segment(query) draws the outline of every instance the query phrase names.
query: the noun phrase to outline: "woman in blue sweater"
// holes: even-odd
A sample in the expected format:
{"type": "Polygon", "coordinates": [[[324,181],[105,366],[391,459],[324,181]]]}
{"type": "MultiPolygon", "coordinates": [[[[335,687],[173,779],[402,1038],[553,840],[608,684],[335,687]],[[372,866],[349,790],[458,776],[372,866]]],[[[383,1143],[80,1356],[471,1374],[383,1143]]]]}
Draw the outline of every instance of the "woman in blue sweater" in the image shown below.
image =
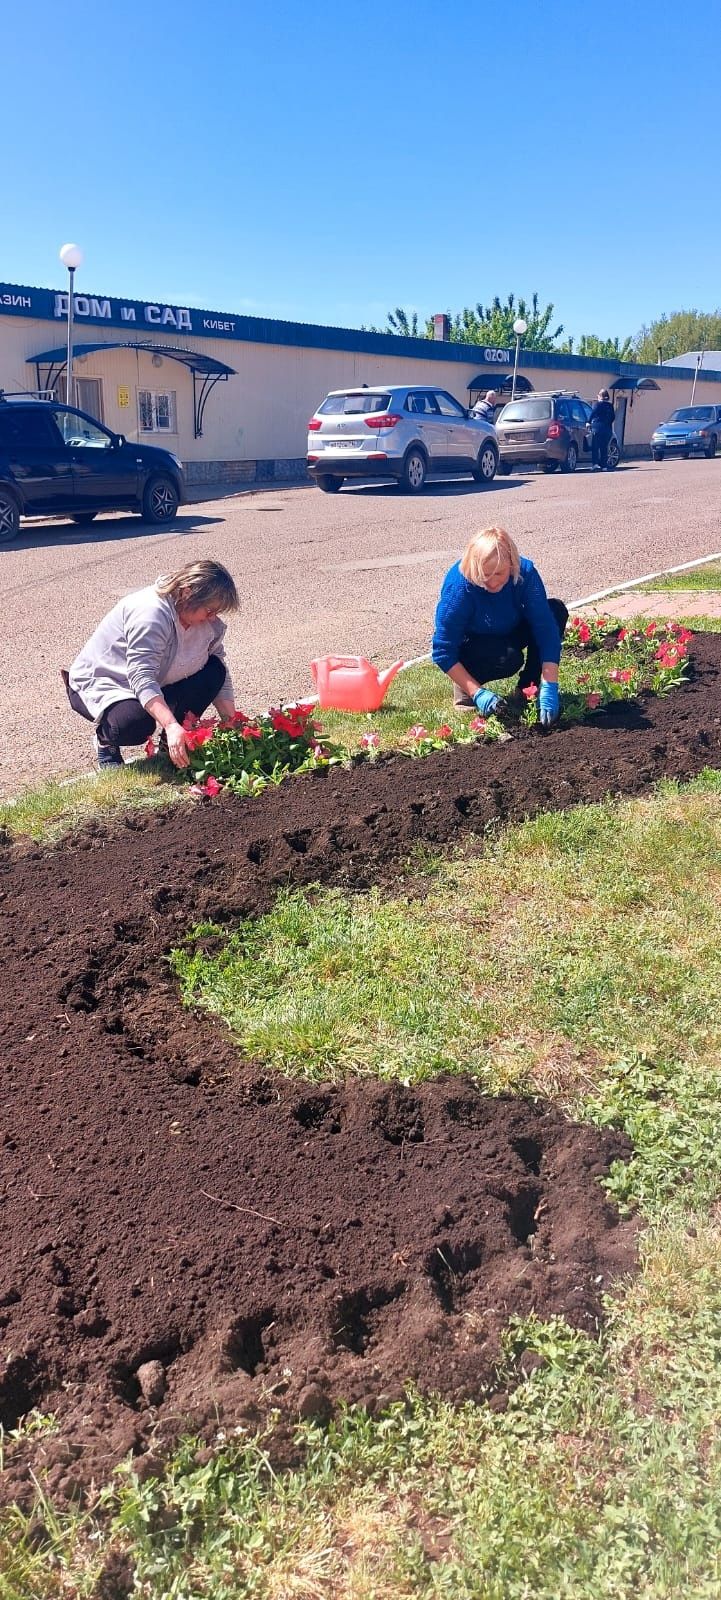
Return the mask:
{"type": "Polygon", "coordinates": [[[557,721],[560,713],[558,674],[562,637],[569,617],[562,601],[548,598],[540,576],[530,559],[521,557],[513,540],[503,528],[488,528],[476,534],[445,577],[436,612],[432,651],[433,662],[452,678],[455,704],[475,708],[485,717],[502,707],[503,701],[483,684],[519,672],[517,692],[532,684],[539,685],[539,714],[541,723],[547,726],[557,721]]]}

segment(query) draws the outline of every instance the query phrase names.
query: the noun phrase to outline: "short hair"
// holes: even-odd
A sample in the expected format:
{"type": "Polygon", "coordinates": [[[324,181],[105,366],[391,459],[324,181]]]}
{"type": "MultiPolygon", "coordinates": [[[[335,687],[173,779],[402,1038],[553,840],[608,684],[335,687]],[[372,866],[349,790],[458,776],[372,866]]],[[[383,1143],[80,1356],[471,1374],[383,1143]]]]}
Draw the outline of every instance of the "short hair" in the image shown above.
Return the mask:
{"type": "Polygon", "coordinates": [[[460,569],[462,576],[472,583],[482,586],[484,575],[490,576],[501,566],[508,562],[514,584],[520,581],[520,555],[514,540],[504,528],[491,527],[478,531],[468,542],[460,561],[460,569]]]}
{"type": "Polygon", "coordinates": [[[486,392],[486,397],[485,395],[486,402],[493,401],[497,400],[497,390],[491,389],[486,392]]]}
{"type": "Polygon", "coordinates": [[[205,559],[187,564],[175,572],[160,578],[156,584],[157,593],[176,602],[181,595],[184,604],[192,608],[204,605],[217,607],[218,612],[238,611],[240,603],[235,583],[227,569],[216,561],[205,559]]]}
{"type": "Polygon", "coordinates": [[[610,397],[608,389],[602,388],[599,392],[599,399],[608,401],[610,397]]]}

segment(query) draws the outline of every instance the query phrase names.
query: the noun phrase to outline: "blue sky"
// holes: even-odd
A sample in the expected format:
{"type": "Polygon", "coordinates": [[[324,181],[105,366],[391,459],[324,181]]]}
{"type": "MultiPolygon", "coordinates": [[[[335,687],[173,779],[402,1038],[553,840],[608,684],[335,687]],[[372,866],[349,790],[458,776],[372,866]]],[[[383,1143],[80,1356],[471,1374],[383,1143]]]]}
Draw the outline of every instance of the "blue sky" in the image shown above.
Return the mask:
{"type": "Polygon", "coordinates": [[[485,0],[399,0],[386,5],[209,0],[204,8],[178,0],[130,0],[100,8],[30,0],[8,8],[3,30],[3,116],[5,132],[0,279],[47,286],[64,282],[56,251],[66,239],[80,242],[87,258],[76,288],[214,309],[346,325],[377,324],[398,304],[427,314],[514,292],[553,301],[567,332],[626,336],[665,310],[718,306],[721,233],[718,145],[719,9],[639,0],[582,6],[527,0],[509,6],[485,0]]]}

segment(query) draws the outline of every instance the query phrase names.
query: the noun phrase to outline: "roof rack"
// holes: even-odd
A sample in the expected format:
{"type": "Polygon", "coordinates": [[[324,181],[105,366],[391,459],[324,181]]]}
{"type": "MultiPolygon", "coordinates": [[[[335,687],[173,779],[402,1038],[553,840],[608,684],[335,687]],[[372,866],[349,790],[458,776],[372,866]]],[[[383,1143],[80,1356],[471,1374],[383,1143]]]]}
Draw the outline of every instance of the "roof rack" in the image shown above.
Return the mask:
{"type": "Polygon", "coordinates": [[[40,400],[47,401],[51,401],[56,398],[54,389],[40,389],[33,391],[7,391],[0,388],[0,403],[19,400],[35,401],[40,400]]]}

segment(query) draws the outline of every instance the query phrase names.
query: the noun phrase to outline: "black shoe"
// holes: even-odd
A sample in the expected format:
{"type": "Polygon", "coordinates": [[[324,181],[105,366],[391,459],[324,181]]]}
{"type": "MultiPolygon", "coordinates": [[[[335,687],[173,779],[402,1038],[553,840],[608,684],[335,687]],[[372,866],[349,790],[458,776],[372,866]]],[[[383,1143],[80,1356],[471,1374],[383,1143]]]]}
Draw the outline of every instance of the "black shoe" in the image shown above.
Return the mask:
{"type": "Polygon", "coordinates": [[[122,767],[124,763],[119,746],[101,742],[96,732],[93,738],[93,742],[98,768],[101,769],[122,767]]]}

